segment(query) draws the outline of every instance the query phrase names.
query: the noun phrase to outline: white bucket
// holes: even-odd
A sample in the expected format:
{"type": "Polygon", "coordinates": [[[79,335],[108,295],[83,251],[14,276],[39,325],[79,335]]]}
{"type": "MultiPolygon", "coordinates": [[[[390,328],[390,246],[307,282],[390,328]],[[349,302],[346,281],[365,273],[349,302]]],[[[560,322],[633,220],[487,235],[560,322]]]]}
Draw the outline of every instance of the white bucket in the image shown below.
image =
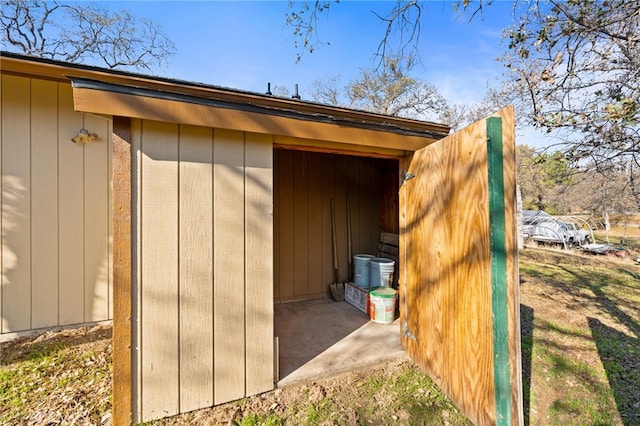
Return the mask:
{"type": "Polygon", "coordinates": [[[392,259],[375,257],[375,258],[370,259],[369,264],[370,271],[369,272],[369,288],[384,287],[390,287],[392,284],[395,263],[392,259]]]}
{"type": "Polygon", "coordinates": [[[373,322],[385,324],[389,324],[393,322],[395,318],[397,291],[390,287],[382,287],[371,291],[370,292],[370,317],[373,322]]]}
{"type": "Polygon", "coordinates": [[[369,288],[369,261],[375,256],[368,254],[357,254],[353,256],[354,278],[354,284],[359,287],[364,288],[369,288]]]}

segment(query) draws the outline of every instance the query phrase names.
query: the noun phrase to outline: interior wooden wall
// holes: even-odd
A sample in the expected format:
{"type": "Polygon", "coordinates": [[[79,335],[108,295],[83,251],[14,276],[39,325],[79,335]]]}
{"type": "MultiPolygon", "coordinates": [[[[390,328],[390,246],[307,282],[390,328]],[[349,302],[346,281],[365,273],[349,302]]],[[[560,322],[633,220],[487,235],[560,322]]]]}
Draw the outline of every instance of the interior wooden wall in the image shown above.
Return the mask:
{"type": "Polygon", "coordinates": [[[145,421],[222,403],[272,389],[274,385],[273,358],[273,288],[272,137],[242,132],[139,120],[132,120],[132,135],[135,217],[136,275],[135,309],[137,350],[135,358],[134,420],[145,421]]]}
{"type": "Polygon", "coordinates": [[[350,202],[353,253],[376,253],[381,232],[398,232],[398,161],[394,160],[280,149],[275,149],[274,154],[274,257],[275,301],[283,301],[327,297],[328,287],[334,280],[334,274],[331,233],[331,200],[334,199],[339,268],[338,281],[353,279],[348,276],[348,251],[346,198],[348,193],[350,202]]]}
{"type": "Polygon", "coordinates": [[[1,102],[2,236],[2,287],[0,293],[1,333],[111,319],[112,312],[111,287],[111,226],[110,181],[111,121],[107,118],[74,112],[71,85],[19,76],[1,75],[1,102]],[[70,140],[82,127],[96,133],[99,139],[85,144],[75,144],[70,140]]]}

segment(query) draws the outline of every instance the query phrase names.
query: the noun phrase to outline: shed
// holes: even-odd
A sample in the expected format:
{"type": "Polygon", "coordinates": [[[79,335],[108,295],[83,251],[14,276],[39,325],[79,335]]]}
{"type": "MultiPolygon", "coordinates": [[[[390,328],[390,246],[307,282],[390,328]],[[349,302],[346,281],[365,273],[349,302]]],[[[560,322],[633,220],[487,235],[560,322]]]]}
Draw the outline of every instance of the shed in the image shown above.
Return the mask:
{"type": "MultiPolygon", "coordinates": [[[[38,282],[58,277],[48,290],[64,301],[62,275],[68,268],[67,243],[75,247],[72,259],[82,259],[84,314],[93,303],[94,287],[110,301],[101,309],[114,312],[114,423],[121,424],[146,421],[242,398],[274,389],[274,303],[326,296],[332,277],[329,203],[341,210],[347,193],[353,210],[354,252],[374,251],[381,231],[400,233],[400,337],[411,357],[423,367],[473,421],[479,424],[523,424],[515,206],[513,108],[507,108],[451,136],[447,126],[188,82],[139,75],[2,53],[2,326],[13,327],[15,297],[31,305],[30,324],[43,301],[38,282]],[[82,237],[62,226],[80,219],[67,217],[68,211],[82,208],[82,237]],[[66,170],[66,151],[71,151],[83,172],[66,170]],[[83,127],[93,140],[78,145],[71,141],[83,127]],[[41,211],[57,210],[38,224],[41,211]],[[100,167],[88,162],[96,150],[100,167]],[[97,286],[93,276],[106,277],[97,286]],[[95,241],[109,242],[93,249],[95,241]],[[93,194],[93,184],[103,192],[93,194]]],[[[345,281],[347,259],[342,258],[341,270],[345,281]]],[[[57,316],[67,309],[58,302],[57,316]]]]}

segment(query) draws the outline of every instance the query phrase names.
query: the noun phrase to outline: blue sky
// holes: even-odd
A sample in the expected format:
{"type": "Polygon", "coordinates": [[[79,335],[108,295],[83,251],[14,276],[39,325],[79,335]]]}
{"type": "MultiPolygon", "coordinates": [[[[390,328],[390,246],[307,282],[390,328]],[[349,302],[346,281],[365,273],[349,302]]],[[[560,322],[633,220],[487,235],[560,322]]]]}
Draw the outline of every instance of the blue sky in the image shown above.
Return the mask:
{"type": "MultiPolygon", "coordinates": [[[[314,80],[338,73],[344,83],[356,77],[360,69],[374,66],[374,55],[385,28],[372,11],[383,14],[395,3],[387,1],[346,1],[331,6],[329,12],[321,17],[318,27],[318,36],[325,44],[311,54],[305,53],[297,64],[292,28],[285,23],[288,1],[111,1],[104,3],[113,9],[128,9],[136,15],[159,23],[176,44],[177,52],[166,69],[155,71],[157,75],[257,92],[266,92],[267,82],[292,89],[298,83],[303,100],[314,80]]],[[[451,1],[428,1],[425,8],[419,49],[422,65],[414,68],[414,76],[433,84],[450,103],[472,103],[481,99],[488,81],[495,80],[505,71],[495,60],[505,48],[502,39],[502,29],[513,24],[511,1],[497,1],[471,21],[453,10],[451,1]]],[[[526,132],[518,142],[540,146],[536,135],[526,132]]]]}

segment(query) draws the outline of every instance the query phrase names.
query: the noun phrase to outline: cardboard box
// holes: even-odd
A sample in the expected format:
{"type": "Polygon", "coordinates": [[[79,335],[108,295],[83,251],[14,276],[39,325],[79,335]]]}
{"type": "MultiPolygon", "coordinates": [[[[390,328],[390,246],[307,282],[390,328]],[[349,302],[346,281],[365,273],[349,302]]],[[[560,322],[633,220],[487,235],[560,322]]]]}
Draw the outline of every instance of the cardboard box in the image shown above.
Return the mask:
{"type": "Polygon", "coordinates": [[[366,314],[369,314],[369,289],[360,288],[353,283],[348,282],[344,284],[345,288],[345,299],[347,302],[366,314]]]}

